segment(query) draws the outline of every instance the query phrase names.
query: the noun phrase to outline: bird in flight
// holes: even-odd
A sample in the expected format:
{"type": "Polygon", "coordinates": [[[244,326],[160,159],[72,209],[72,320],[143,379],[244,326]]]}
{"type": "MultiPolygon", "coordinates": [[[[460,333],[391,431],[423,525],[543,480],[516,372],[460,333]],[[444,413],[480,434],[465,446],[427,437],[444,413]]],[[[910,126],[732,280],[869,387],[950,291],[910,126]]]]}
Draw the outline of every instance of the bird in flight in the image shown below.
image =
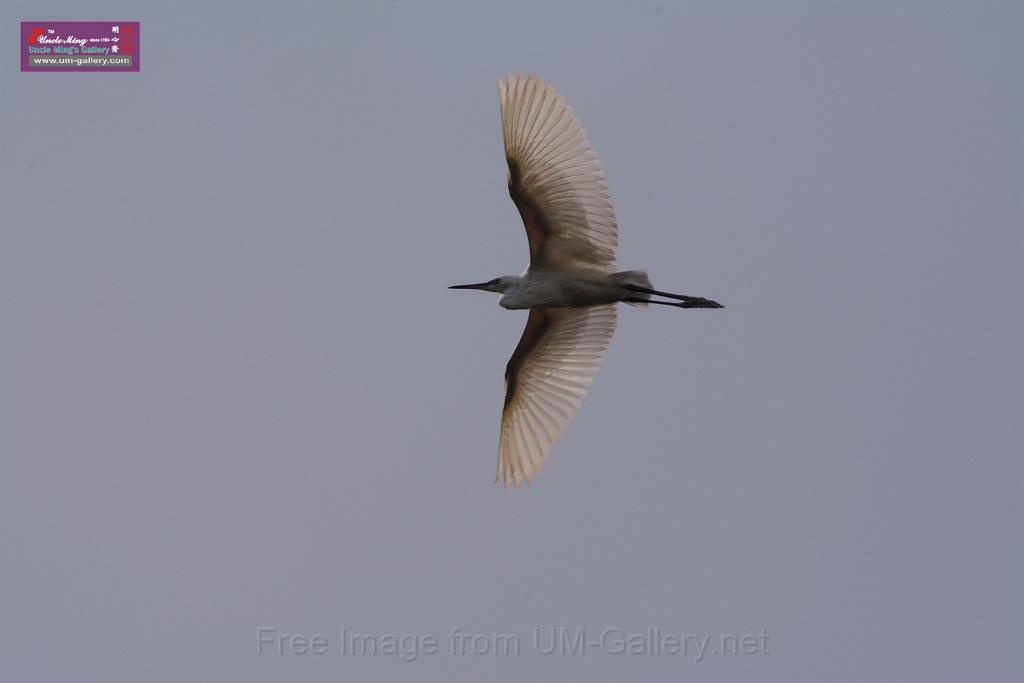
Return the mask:
{"type": "Polygon", "coordinates": [[[502,294],[498,304],[507,309],[530,309],[524,332],[505,370],[505,395],[501,421],[497,481],[518,488],[524,478],[529,484],[547,457],[555,440],[573,417],[597,371],[615,328],[618,301],[640,306],[654,304],[684,308],[722,308],[719,303],[700,297],[679,295],[655,290],[644,270],[619,271],[616,262],[617,224],[603,168],[571,106],[538,76],[521,74],[498,80],[502,126],[510,195],[524,221],[531,262],[522,274],[497,277],[487,282],[453,286],[449,289],[478,289],[502,294]]]}

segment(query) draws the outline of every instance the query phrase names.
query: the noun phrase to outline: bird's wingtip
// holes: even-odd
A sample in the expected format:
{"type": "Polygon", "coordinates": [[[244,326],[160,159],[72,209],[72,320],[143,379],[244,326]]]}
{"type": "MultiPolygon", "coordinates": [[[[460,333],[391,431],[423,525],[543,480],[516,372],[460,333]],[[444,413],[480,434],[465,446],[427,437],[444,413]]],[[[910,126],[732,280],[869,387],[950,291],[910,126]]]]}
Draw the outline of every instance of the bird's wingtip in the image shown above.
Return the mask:
{"type": "Polygon", "coordinates": [[[494,483],[502,485],[503,490],[507,491],[511,487],[517,492],[524,483],[528,486],[532,484],[532,473],[503,471],[499,470],[495,476],[494,483]]]}

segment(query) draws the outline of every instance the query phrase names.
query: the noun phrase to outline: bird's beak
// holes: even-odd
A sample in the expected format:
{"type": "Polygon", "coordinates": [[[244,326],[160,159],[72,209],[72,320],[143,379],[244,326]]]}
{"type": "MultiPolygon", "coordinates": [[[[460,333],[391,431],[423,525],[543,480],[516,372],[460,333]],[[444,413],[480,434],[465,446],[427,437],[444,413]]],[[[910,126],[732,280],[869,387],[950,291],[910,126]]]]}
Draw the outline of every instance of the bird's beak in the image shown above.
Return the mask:
{"type": "Polygon", "coordinates": [[[448,289],[477,289],[482,290],[493,284],[493,280],[488,282],[478,283],[472,284],[468,284],[449,286],[448,289]]]}

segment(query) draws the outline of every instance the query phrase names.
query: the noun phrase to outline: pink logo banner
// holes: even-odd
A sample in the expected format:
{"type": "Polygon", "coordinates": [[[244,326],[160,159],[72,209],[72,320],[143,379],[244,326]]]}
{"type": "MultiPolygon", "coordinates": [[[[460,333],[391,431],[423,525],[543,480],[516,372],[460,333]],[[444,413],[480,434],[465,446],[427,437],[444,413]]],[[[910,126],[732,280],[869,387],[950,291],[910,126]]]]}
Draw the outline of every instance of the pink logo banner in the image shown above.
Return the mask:
{"type": "Polygon", "coordinates": [[[139,22],[98,21],[78,22],[29,21],[21,23],[21,72],[51,71],[117,71],[138,72],[140,63],[139,54],[139,22]]]}

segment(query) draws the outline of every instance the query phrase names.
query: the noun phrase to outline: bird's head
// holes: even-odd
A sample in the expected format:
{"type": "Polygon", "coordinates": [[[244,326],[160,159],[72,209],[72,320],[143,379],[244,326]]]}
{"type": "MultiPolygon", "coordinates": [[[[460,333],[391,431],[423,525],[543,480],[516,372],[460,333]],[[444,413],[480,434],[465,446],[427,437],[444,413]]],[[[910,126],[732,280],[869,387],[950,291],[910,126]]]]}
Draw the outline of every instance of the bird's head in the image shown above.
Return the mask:
{"type": "Polygon", "coordinates": [[[498,277],[486,282],[471,284],[458,285],[450,286],[449,289],[475,289],[499,293],[503,293],[517,286],[519,282],[519,276],[515,275],[507,275],[498,277]]]}

